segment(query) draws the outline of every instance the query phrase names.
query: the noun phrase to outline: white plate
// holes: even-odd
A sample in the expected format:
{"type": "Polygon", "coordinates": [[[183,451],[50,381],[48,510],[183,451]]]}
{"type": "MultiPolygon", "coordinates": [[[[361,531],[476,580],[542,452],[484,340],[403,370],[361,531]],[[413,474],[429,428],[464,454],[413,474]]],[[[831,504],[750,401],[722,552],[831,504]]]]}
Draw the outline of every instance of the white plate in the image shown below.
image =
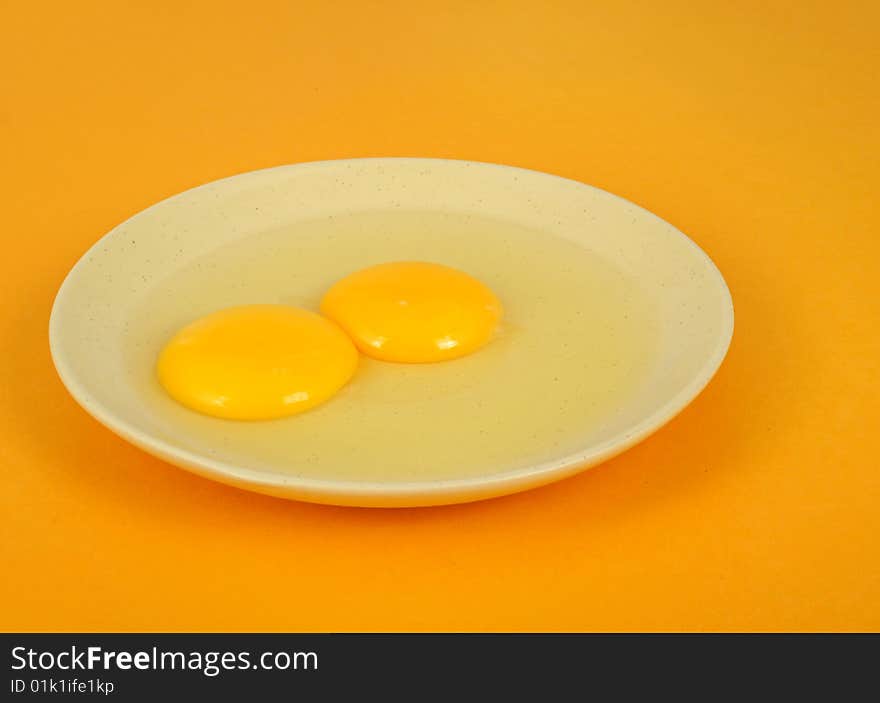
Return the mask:
{"type": "Polygon", "coordinates": [[[514,492],[563,478],[617,454],[651,434],[682,410],[707,384],[726,355],[733,329],[733,308],[728,288],[714,264],[694,242],[660,218],[614,195],[574,181],[523,169],[482,163],[434,159],[382,158],[307,163],[251,172],[207,184],[162,201],[116,227],[89,250],[69,273],[57,295],[50,321],[50,343],[53,360],[64,385],[83,408],[112,431],[150,453],[203,476],[251,490],[307,501],[361,506],[410,506],[461,502],[514,492]],[[660,334],[651,373],[621,412],[625,422],[606,436],[593,437],[575,452],[556,460],[505,473],[450,480],[339,481],[298,478],[289,472],[258,470],[224,456],[222,445],[207,452],[194,452],[157,435],[146,406],[120,360],[125,327],[148,284],[170,268],[248,236],[302,220],[340,213],[390,208],[479,213],[547,231],[583,244],[627,273],[653,298],[660,334]],[[590,212],[589,226],[585,225],[584,212],[590,212]]]}

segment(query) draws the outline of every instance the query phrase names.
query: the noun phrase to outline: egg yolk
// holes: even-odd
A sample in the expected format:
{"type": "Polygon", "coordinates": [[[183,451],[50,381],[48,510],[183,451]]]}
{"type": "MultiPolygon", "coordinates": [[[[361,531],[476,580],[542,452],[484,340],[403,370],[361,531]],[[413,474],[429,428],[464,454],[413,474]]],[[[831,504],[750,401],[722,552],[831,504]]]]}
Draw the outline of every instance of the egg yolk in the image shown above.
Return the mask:
{"type": "Polygon", "coordinates": [[[502,313],[502,306],[491,290],[482,283],[464,272],[440,264],[421,262],[396,262],[377,265],[354,273],[337,282],[326,294],[321,304],[321,311],[344,329],[364,354],[383,361],[416,363],[442,361],[457,358],[473,352],[489,342],[498,327],[502,313]]]}
{"type": "Polygon", "coordinates": [[[357,350],[342,330],[326,319],[309,311],[282,305],[248,305],[221,310],[195,321],[182,329],[169,341],[159,356],[157,370],[159,381],[173,398],[190,409],[216,417],[244,420],[272,419],[302,412],[330,398],[353,376],[358,362],[357,350]]]}

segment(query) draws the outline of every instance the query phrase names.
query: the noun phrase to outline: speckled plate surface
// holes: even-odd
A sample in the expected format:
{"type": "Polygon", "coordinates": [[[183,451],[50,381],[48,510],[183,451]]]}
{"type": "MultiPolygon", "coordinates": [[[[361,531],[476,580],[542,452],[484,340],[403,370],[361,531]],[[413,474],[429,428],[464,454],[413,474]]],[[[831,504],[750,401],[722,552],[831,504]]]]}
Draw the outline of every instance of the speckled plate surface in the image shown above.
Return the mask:
{"type": "Polygon", "coordinates": [[[67,276],[57,296],[50,319],[50,344],[54,363],[65,386],[83,408],[112,431],[153,455],[208,478],[277,496],[333,504],[388,507],[455,503],[509,493],[563,478],[619,453],[652,433],[681,411],[711,379],[725,356],[733,330],[733,309],[729,291],[718,269],[695,243],[660,218],[614,195],[571,180],[517,168],[473,162],[430,159],[382,158],[318,162],[279,167],[235,176],[193,189],[156,204],[116,227],[89,250],[67,276]],[[574,453],[511,472],[452,480],[333,481],[292,476],[289,470],[256,469],[247,462],[225,456],[221,445],[198,453],[155,431],[155,421],[121,359],[126,329],[151,280],[182,261],[195,261],[214,249],[292,222],[352,211],[375,211],[390,208],[479,213],[542,229],[585,246],[626,272],[652,297],[660,333],[649,375],[620,412],[622,419],[604,436],[592,436],[574,453]]]}

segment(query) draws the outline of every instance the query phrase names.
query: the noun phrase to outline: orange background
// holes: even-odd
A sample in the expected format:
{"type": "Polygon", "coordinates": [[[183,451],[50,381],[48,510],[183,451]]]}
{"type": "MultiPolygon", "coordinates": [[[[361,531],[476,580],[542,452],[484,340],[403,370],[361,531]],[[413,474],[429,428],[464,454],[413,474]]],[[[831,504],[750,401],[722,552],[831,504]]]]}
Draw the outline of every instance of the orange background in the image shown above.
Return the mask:
{"type": "Polygon", "coordinates": [[[877,2],[653,1],[613,2],[173,2],[151,2],[6,3],[0,23],[2,244],[0,280],[0,467],[2,474],[0,625],[4,630],[880,630],[880,333],[880,206],[877,2]],[[508,163],[576,178],[630,198],[680,227],[709,252],[727,277],[737,309],[737,328],[729,357],[708,389],[668,427],[628,453],[576,478],[516,496],[456,507],[396,510],[347,509],[292,503],[224,487],[171,467],[125,444],[86,415],[63,390],[47,354],[47,320],[54,293],[71,265],[98,237],[129,215],[170,194],[226,175],[289,162],[376,155],[437,156],[508,163]]]}

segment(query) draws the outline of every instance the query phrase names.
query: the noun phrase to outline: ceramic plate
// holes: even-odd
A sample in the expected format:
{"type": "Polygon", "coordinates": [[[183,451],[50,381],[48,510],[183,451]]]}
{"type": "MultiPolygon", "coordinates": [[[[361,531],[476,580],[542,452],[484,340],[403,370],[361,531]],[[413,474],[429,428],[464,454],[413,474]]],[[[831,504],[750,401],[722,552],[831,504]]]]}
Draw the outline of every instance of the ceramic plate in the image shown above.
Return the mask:
{"type": "Polygon", "coordinates": [[[58,292],[50,320],[50,343],[53,360],[63,383],[79,404],[107,428],[153,455],[208,478],[276,496],[332,504],[368,506],[413,506],[461,502],[510,493],[563,478],[624,451],[662,426],[693,400],[715,373],[728,350],[733,328],[733,309],[729,291],[718,269],[694,242],[665,221],[619,197],[578,182],[538,172],[491,164],[437,159],[381,158],[304,163],[247,173],[207,184],[160,202],[116,227],[98,242],[74,266],[58,292]],[[513,470],[459,478],[399,477],[387,480],[334,480],[300,474],[294,466],[268,464],[227,452],[223,442],[197,448],[163,428],[163,420],[133,378],[124,351],[150,288],[170,270],[195,263],[220,248],[245,242],[250,236],[307,221],[359,212],[391,210],[472,213],[509,222],[575,242],[619,270],[651,299],[657,334],[651,349],[650,369],[601,432],[585,432],[583,443],[571,452],[513,470]]]}

